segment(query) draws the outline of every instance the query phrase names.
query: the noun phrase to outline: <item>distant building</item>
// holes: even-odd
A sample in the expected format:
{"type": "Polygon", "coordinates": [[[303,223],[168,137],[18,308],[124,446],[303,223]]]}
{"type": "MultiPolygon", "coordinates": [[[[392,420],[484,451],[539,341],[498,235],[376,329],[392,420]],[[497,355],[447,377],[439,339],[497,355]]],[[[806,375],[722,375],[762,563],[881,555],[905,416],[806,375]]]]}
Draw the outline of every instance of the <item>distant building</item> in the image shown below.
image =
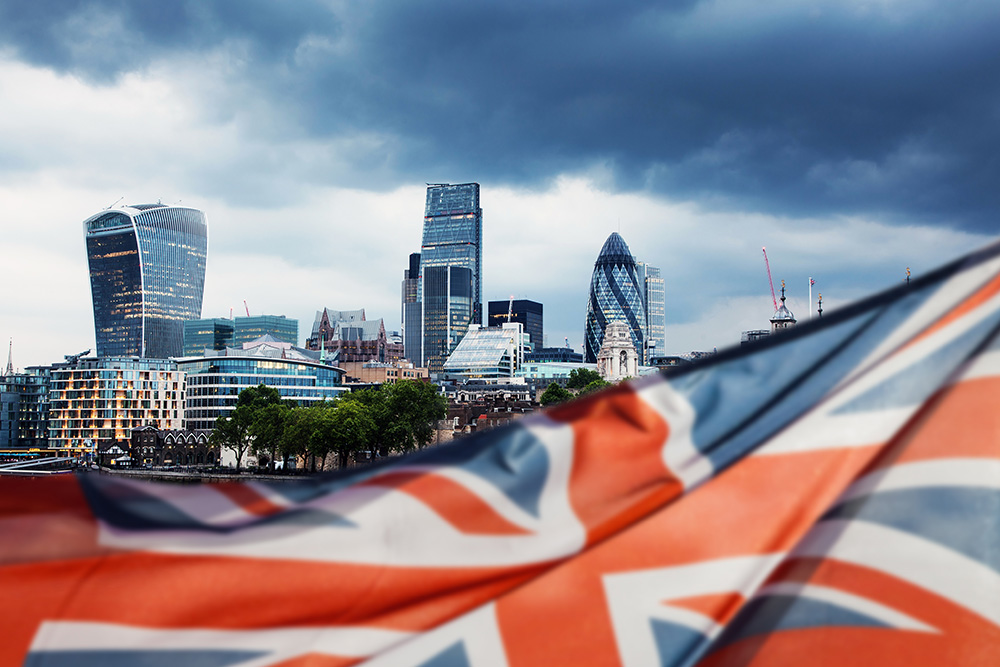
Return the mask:
{"type": "Polygon", "coordinates": [[[177,359],[177,366],[186,376],[187,398],[184,408],[185,426],[192,431],[213,429],[219,417],[227,416],[234,409],[239,393],[244,389],[262,384],[277,389],[283,398],[291,399],[302,405],[308,405],[317,401],[334,398],[347,390],[343,385],[344,370],[320,361],[320,353],[299,348],[268,335],[240,348],[230,348],[220,351],[208,351],[205,356],[177,359]]]}
{"type": "Polygon", "coordinates": [[[630,377],[639,377],[639,356],[632,342],[628,325],[619,319],[609,323],[604,335],[602,345],[598,354],[597,367],[598,372],[603,379],[609,382],[617,382],[630,377]]]}
{"type": "Polygon", "coordinates": [[[233,346],[234,334],[234,323],[233,319],[217,318],[211,319],[189,320],[184,322],[183,335],[184,342],[183,349],[183,356],[200,356],[205,349],[220,350],[233,346]]]}
{"type": "Polygon", "coordinates": [[[48,440],[48,401],[49,381],[47,375],[30,370],[25,373],[8,373],[0,378],[0,448],[31,447],[46,448],[48,440]]]}
{"type": "Polygon", "coordinates": [[[455,349],[470,325],[482,323],[482,210],[480,206],[480,187],[478,183],[454,184],[431,184],[427,188],[420,261],[418,292],[422,325],[420,358],[410,358],[419,366],[427,366],[432,373],[439,373],[447,356],[455,349]]]}
{"type": "Polygon", "coordinates": [[[428,369],[415,367],[411,362],[404,360],[392,362],[358,361],[341,362],[337,365],[346,372],[345,383],[377,384],[394,383],[400,380],[428,380],[429,376],[428,369]]]}
{"type": "Polygon", "coordinates": [[[537,348],[530,352],[526,352],[525,357],[525,363],[559,362],[564,363],[583,363],[583,355],[568,347],[544,347],[542,348],[537,348]]]}
{"type": "Polygon", "coordinates": [[[403,339],[404,357],[419,366],[421,358],[422,314],[421,305],[418,299],[420,276],[420,253],[412,253],[409,257],[409,266],[404,272],[404,277],[401,287],[401,332],[403,339]]]}
{"type": "Polygon", "coordinates": [[[741,333],[741,346],[748,345],[765,338],[770,335],[771,331],[766,329],[760,329],[758,330],[746,330],[741,333]]]}
{"type": "Polygon", "coordinates": [[[443,372],[470,378],[507,378],[515,376],[523,364],[524,352],[528,342],[521,322],[506,323],[499,327],[483,327],[473,324],[456,348],[443,364],[443,372]]]}
{"type": "MultiPolygon", "coordinates": [[[[220,448],[209,443],[211,431],[205,430],[196,431],[186,430],[161,430],[150,425],[133,429],[129,445],[128,455],[132,466],[150,465],[155,466],[184,466],[217,465],[221,462],[220,448]]],[[[114,466],[120,465],[117,459],[114,466]]]]}
{"type": "Polygon", "coordinates": [[[782,302],[770,320],[772,327],[772,333],[782,329],[796,325],[797,320],[785,304],[786,297],[785,294],[785,286],[784,281],[782,281],[780,302],[782,302]]]}
{"type": "Polygon", "coordinates": [[[543,328],[543,304],[525,299],[516,299],[512,301],[488,301],[488,317],[487,324],[491,327],[497,327],[508,322],[508,310],[511,315],[509,322],[520,322],[529,337],[532,350],[542,347],[544,335],[543,328]]]}
{"type": "Polygon", "coordinates": [[[207,228],[204,214],[196,209],[156,204],[141,204],[97,213],[83,222],[91,282],[97,357],[133,357],[166,358],[182,355],[183,350],[183,322],[201,317],[207,248],[207,228]]]}
{"type": "Polygon", "coordinates": [[[149,425],[164,429],[183,429],[185,390],[184,375],[173,360],[130,357],[73,357],[51,367],[49,426],[49,447],[56,449],[77,449],[94,452],[113,442],[129,442],[133,428],[149,425]]]}
{"type": "Polygon", "coordinates": [[[237,317],[233,320],[234,328],[232,346],[237,348],[257,340],[263,336],[269,335],[280,341],[288,343],[294,346],[299,344],[298,331],[299,323],[297,319],[288,318],[283,315],[258,315],[260,316],[237,317]]]}
{"type": "Polygon", "coordinates": [[[623,320],[628,326],[633,345],[637,351],[645,350],[645,325],[644,286],[640,285],[636,270],[636,263],[626,243],[618,233],[612,233],[606,241],[595,263],[589,295],[585,328],[585,362],[595,363],[604,338],[604,333],[610,321],[623,320]]]}
{"type": "Polygon", "coordinates": [[[306,349],[317,351],[323,349],[328,357],[340,363],[355,361],[373,361],[385,363],[395,362],[403,358],[403,344],[389,340],[382,319],[367,320],[364,309],[344,311],[325,308],[321,311],[317,311],[310,337],[306,340],[306,349]]]}
{"type": "Polygon", "coordinates": [[[647,364],[651,357],[665,354],[665,297],[664,282],[659,268],[640,261],[636,266],[637,276],[643,289],[644,312],[646,325],[645,334],[646,347],[645,356],[647,364]]]}

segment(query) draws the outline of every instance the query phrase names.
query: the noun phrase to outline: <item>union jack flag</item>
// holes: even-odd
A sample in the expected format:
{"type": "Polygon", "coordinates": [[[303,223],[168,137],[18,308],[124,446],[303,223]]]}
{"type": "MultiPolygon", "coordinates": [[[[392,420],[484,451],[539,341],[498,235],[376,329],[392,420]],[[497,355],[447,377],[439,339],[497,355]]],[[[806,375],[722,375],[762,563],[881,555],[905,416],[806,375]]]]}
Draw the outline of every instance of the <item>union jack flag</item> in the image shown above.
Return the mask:
{"type": "Polygon", "coordinates": [[[195,665],[209,667],[322,667],[358,664],[401,667],[587,665],[910,665],[995,664],[1000,651],[1000,246],[989,247],[910,283],[739,350],[730,350],[673,373],[641,379],[461,441],[343,474],[284,484],[255,482],[178,487],[96,475],[0,481],[0,663],[15,665],[195,665]]]}

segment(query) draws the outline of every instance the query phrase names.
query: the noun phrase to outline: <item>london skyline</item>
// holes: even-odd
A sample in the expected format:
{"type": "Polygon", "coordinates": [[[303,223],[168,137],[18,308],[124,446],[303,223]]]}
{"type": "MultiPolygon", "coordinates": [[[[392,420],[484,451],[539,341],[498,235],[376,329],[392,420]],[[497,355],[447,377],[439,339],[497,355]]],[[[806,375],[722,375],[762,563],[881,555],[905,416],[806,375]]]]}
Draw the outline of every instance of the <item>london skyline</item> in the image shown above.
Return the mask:
{"type": "Polygon", "coordinates": [[[483,301],[525,298],[544,303],[548,345],[582,344],[590,273],[604,238],[618,230],[636,257],[662,268],[666,294],[666,352],[677,353],[736,344],[742,329],[765,328],[772,309],[760,248],[767,245],[775,280],[787,280],[790,307],[800,320],[807,318],[807,279],[815,277],[827,310],[902,281],[907,267],[917,276],[993,238],[997,175],[994,107],[1000,9],[980,2],[950,8],[943,3],[833,2],[762,7],[733,2],[685,2],[665,9],[654,4],[474,7],[456,4],[272,5],[203,3],[198,8],[121,6],[116,3],[0,3],[0,126],[4,247],[1,337],[14,339],[14,366],[45,364],[95,345],[82,221],[113,203],[175,203],[205,211],[210,234],[203,318],[241,314],[245,298],[253,314],[283,314],[307,324],[321,307],[361,308],[398,330],[399,287],[409,254],[420,247],[425,182],[481,183],[483,210],[483,301]]]}

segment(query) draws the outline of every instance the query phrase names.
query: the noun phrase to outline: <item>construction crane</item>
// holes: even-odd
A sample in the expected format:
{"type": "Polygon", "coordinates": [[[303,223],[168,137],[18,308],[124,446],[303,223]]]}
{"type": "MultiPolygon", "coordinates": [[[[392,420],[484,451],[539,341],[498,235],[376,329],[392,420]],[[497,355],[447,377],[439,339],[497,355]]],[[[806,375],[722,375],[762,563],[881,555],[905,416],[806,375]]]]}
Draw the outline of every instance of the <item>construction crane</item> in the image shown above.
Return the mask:
{"type": "Polygon", "coordinates": [[[507,317],[507,321],[509,324],[512,320],[513,314],[512,309],[513,311],[513,305],[514,295],[511,295],[509,301],[507,317]]]}
{"type": "MultiPolygon", "coordinates": [[[[243,302],[245,307],[246,313],[248,318],[251,316],[248,307],[247,302],[244,298],[243,302]]],[[[773,293],[773,288],[772,291],[773,293]]]]}
{"type": "Polygon", "coordinates": [[[766,247],[762,247],[762,250],[764,258],[769,284],[774,310],[777,311],[778,307],[777,301],[774,290],[773,286],[773,282],[770,269],[769,264],[768,258],[766,252],[766,247]]]}

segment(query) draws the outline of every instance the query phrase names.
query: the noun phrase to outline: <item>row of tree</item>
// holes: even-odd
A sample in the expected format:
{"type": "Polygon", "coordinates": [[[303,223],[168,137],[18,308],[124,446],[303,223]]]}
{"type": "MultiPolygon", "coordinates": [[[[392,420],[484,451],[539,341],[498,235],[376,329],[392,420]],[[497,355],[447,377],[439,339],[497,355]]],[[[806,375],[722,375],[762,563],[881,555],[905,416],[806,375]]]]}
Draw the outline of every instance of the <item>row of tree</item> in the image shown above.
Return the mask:
{"type": "Polygon", "coordinates": [[[584,368],[571,370],[565,389],[556,383],[550,384],[542,394],[539,400],[542,406],[547,406],[565,402],[575,397],[598,391],[612,385],[603,379],[597,371],[584,368]]]}
{"type": "Polygon", "coordinates": [[[210,441],[235,453],[237,472],[241,469],[244,458],[249,451],[273,469],[275,460],[282,459],[286,467],[289,458],[304,457],[311,462],[311,468],[323,467],[328,455],[334,454],[340,467],[346,466],[351,456],[366,453],[367,457],[383,456],[426,446],[433,436],[433,423],[447,415],[447,402],[434,385],[425,382],[407,380],[346,394],[335,399],[301,407],[281,397],[277,389],[261,385],[245,389],[239,394],[235,408],[228,416],[217,419],[210,441]]]}

